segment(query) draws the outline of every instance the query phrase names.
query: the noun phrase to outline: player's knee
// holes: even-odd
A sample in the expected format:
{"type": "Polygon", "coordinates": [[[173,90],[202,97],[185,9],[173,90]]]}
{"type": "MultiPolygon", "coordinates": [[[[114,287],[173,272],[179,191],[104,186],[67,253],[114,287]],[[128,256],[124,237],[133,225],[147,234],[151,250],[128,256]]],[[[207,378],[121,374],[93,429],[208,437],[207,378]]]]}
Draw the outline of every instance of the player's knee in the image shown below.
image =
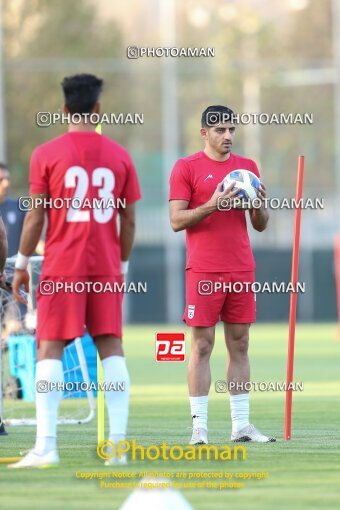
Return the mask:
{"type": "Polygon", "coordinates": [[[39,347],[37,355],[37,360],[40,361],[47,359],[62,359],[63,350],[67,342],[59,341],[41,341],[39,347]]]}
{"type": "Polygon", "coordinates": [[[241,356],[245,356],[248,354],[249,340],[249,335],[247,334],[242,334],[233,338],[232,343],[231,341],[230,351],[231,355],[241,356]]]}
{"type": "Polygon", "coordinates": [[[192,351],[200,358],[202,358],[209,357],[212,351],[213,346],[213,342],[210,338],[204,337],[197,337],[193,342],[192,351]]]}
{"type": "Polygon", "coordinates": [[[103,335],[95,337],[94,341],[96,345],[101,359],[104,359],[111,356],[124,356],[121,339],[113,336],[114,335],[103,335]]]}

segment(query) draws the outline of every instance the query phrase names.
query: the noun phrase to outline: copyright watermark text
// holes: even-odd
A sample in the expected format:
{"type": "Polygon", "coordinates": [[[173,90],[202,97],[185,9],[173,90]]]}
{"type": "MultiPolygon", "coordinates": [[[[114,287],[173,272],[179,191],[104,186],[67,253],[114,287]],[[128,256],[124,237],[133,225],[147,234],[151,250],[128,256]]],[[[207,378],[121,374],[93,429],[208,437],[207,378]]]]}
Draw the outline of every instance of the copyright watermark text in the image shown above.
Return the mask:
{"type": "Polygon", "coordinates": [[[297,282],[295,286],[292,282],[233,282],[205,280],[200,280],[198,283],[198,294],[203,295],[211,295],[217,293],[225,293],[229,292],[237,294],[244,292],[251,292],[255,294],[262,293],[305,293],[306,282],[297,282]]]}
{"type": "Polygon", "coordinates": [[[125,382],[104,382],[100,383],[94,382],[74,381],[70,381],[64,382],[65,381],[53,382],[45,380],[40,380],[36,382],[36,391],[39,393],[47,393],[53,391],[66,391],[70,393],[75,392],[102,391],[125,391],[125,382]]]}
{"type": "Polygon", "coordinates": [[[309,198],[305,199],[301,198],[297,200],[296,198],[274,198],[276,197],[268,198],[266,197],[262,199],[258,198],[251,200],[236,197],[232,198],[224,197],[219,197],[217,203],[217,209],[220,211],[228,211],[234,209],[258,209],[262,208],[275,210],[276,209],[286,209],[290,210],[301,209],[324,209],[324,202],[323,198],[314,198],[316,199],[309,198]]]}
{"type": "Polygon", "coordinates": [[[254,381],[242,382],[236,382],[234,381],[228,382],[224,380],[219,380],[215,382],[215,389],[216,393],[226,393],[232,391],[250,392],[251,391],[267,392],[286,391],[290,390],[295,391],[304,391],[304,383],[300,381],[301,382],[296,382],[288,383],[284,381],[283,382],[275,381],[270,382],[262,381],[258,382],[254,381]]]}
{"type": "Polygon", "coordinates": [[[82,199],[78,197],[59,197],[53,198],[47,197],[43,197],[21,196],[18,201],[18,208],[22,211],[29,211],[40,206],[47,209],[69,209],[78,210],[82,209],[95,210],[121,209],[126,208],[126,198],[116,198],[112,196],[105,198],[90,198],[86,197],[82,199]]]}
{"type": "Polygon", "coordinates": [[[36,123],[38,127],[47,127],[56,124],[82,124],[82,123],[95,125],[99,124],[116,125],[127,125],[125,124],[133,125],[144,124],[144,113],[105,113],[101,114],[97,113],[65,113],[60,111],[56,112],[46,112],[38,112],[36,115],[36,123]]]}
{"type": "Polygon", "coordinates": [[[150,461],[163,460],[169,460],[174,461],[187,460],[191,461],[200,460],[222,460],[226,461],[239,460],[246,460],[246,449],[244,445],[239,445],[232,447],[225,445],[220,446],[210,445],[201,445],[197,446],[192,445],[184,447],[180,445],[168,445],[164,441],[161,446],[155,444],[145,447],[139,444],[134,440],[130,441],[124,440],[117,443],[108,440],[104,440],[97,445],[97,453],[98,457],[104,460],[108,460],[116,456],[119,459],[128,454],[132,460],[146,460],[150,461]]]}
{"type": "Polygon", "coordinates": [[[127,293],[137,294],[139,293],[143,294],[147,293],[147,282],[105,281],[66,281],[42,280],[39,284],[39,288],[40,294],[46,296],[55,294],[61,292],[67,294],[78,294],[89,293],[91,292],[95,294],[110,293],[116,294],[127,293]]]}
{"type": "Polygon", "coordinates": [[[162,57],[174,57],[172,58],[181,57],[193,58],[208,57],[215,57],[215,48],[209,47],[206,48],[202,47],[201,48],[195,47],[194,48],[190,47],[140,47],[133,45],[127,47],[127,58],[132,59],[136,59],[146,57],[148,58],[153,57],[159,58],[162,57]]]}
{"type": "Polygon", "coordinates": [[[263,112],[259,113],[243,113],[239,114],[237,113],[229,114],[225,112],[213,111],[207,112],[207,126],[211,127],[227,123],[247,125],[252,124],[268,125],[278,124],[276,125],[313,124],[314,118],[313,113],[267,113],[263,112]]]}

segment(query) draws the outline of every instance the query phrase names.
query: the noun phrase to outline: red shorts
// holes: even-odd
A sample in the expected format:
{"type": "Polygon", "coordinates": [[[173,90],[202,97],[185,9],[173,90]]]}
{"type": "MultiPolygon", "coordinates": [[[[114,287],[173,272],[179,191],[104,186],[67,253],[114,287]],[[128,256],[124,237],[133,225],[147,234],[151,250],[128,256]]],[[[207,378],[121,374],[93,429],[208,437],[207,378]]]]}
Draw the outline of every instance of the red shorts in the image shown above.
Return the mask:
{"type": "Polygon", "coordinates": [[[186,272],[186,306],[183,318],[184,322],[190,326],[203,327],[209,327],[213,326],[220,320],[224,322],[237,323],[252,323],[256,321],[256,294],[252,291],[251,286],[255,279],[255,275],[253,271],[244,271],[228,273],[208,273],[196,272],[189,268],[186,272]]]}
{"type": "Polygon", "coordinates": [[[37,288],[37,329],[36,333],[37,343],[41,340],[72,340],[77,337],[82,337],[87,329],[92,338],[100,335],[109,334],[118,338],[122,338],[122,306],[123,292],[114,287],[122,283],[121,276],[60,277],[40,276],[40,283],[37,288]],[[114,291],[107,290],[112,288],[114,291]]]}

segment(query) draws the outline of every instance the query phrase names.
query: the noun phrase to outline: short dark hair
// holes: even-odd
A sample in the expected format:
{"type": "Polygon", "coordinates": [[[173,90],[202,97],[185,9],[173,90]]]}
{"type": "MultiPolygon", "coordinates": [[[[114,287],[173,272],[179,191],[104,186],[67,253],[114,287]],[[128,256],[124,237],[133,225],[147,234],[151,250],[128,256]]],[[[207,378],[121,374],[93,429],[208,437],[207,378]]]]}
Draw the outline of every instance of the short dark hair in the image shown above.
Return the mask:
{"type": "Polygon", "coordinates": [[[6,170],[9,171],[8,165],[4,162],[0,161],[0,169],[6,170]]]}
{"type": "Polygon", "coordinates": [[[220,124],[223,118],[224,122],[228,121],[232,122],[234,114],[233,110],[225,106],[219,105],[213,105],[206,108],[202,114],[201,120],[201,124],[202,128],[207,128],[220,124]]]}
{"type": "Polygon", "coordinates": [[[68,109],[71,114],[77,113],[80,114],[91,113],[101,93],[103,85],[103,80],[96,77],[96,76],[89,74],[78,74],[76,75],[64,78],[61,84],[63,89],[65,99],[65,103],[68,109]]]}

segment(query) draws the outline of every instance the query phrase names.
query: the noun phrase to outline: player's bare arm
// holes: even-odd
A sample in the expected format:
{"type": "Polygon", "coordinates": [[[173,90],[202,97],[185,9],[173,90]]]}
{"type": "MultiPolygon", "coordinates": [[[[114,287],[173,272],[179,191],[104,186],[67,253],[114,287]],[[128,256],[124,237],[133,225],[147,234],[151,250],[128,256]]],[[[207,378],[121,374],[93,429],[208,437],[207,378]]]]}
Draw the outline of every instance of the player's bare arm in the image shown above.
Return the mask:
{"type": "Polygon", "coordinates": [[[5,280],[4,269],[6,261],[8,248],[6,232],[5,227],[3,223],[2,218],[0,218],[0,287],[4,285],[5,284],[5,280]]]}
{"type": "MultiPolygon", "coordinates": [[[[268,208],[265,207],[263,202],[261,208],[254,208],[250,210],[250,217],[253,228],[258,231],[261,232],[265,230],[269,219],[269,215],[268,208]]],[[[263,201],[265,200],[266,196],[266,189],[265,185],[261,182],[258,192],[258,198],[263,201]]]]}
{"type": "MultiPolygon", "coordinates": [[[[44,215],[45,211],[43,204],[39,205],[36,204],[36,198],[46,198],[47,194],[40,194],[38,195],[32,195],[31,194],[34,206],[26,215],[20,240],[19,253],[24,256],[29,257],[33,254],[40,239],[44,223],[44,215]]],[[[24,286],[25,291],[29,293],[29,275],[27,269],[16,269],[14,275],[12,286],[13,290],[13,297],[19,302],[25,304],[25,299],[20,293],[21,286],[24,286]]]]}
{"type": "Polygon", "coordinates": [[[28,257],[33,254],[38,243],[39,242],[44,223],[44,218],[45,210],[43,204],[41,204],[41,200],[39,200],[39,205],[37,205],[37,199],[41,199],[43,200],[47,198],[47,194],[31,194],[32,202],[34,206],[26,215],[24,222],[23,229],[20,241],[19,252],[28,257]]]}
{"type": "Polygon", "coordinates": [[[176,232],[186,229],[196,224],[218,210],[218,202],[222,199],[231,199],[237,194],[238,190],[231,191],[235,183],[233,182],[223,191],[221,191],[223,182],[220,182],[217,186],[215,191],[209,201],[194,209],[188,209],[189,202],[185,200],[171,200],[169,204],[170,210],[170,220],[172,228],[176,232]]]}
{"type": "Polygon", "coordinates": [[[119,213],[120,215],[120,224],[121,226],[120,233],[121,261],[127,261],[131,253],[134,242],[135,234],[135,204],[127,204],[125,208],[120,209],[119,213]]]}

